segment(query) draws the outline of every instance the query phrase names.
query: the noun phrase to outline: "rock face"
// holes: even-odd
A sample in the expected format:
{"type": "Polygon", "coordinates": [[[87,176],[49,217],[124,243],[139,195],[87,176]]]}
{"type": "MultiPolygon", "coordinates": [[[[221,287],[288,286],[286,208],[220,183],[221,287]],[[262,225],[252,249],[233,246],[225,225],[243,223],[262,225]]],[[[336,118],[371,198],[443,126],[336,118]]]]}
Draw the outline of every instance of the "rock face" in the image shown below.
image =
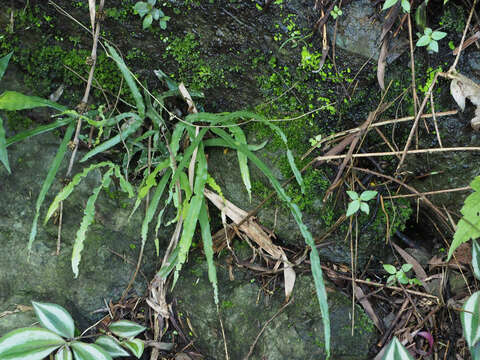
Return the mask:
{"type": "MultiPolygon", "coordinates": [[[[219,276],[220,311],[225,330],[230,359],[244,359],[255,339],[267,321],[274,317],[260,337],[250,358],[257,360],[263,359],[276,360],[290,359],[307,360],[321,359],[325,358],[322,320],[312,278],[308,275],[302,275],[297,278],[291,304],[278,314],[284,300],[282,287],[278,287],[273,295],[267,297],[262,289],[262,284],[250,274],[234,271],[236,281],[229,281],[227,270],[217,267],[219,276]]],[[[213,300],[213,292],[207,276],[207,269],[205,264],[192,265],[191,261],[189,269],[184,273],[173,291],[178,300],[178,311],[183,320],[188,319],[192,327],[190,335],[196,346],[203,352],[218,360],[225,359],[224,344],[218,315],[213,300]]],[[[329,292],[329,307],[332,332],[332,359],[355,360],[368,359],[369,348],[376,336],[372,323],[359,307],[355,307],[355,334],[351,337],[351,298],[339,292],[329,292]]]]}
{"type": "MultiPolygon", "coordinates": [[[[121,200],[102,196],[97,200],[95,222],[87,233],[78,279],[74,279],[71,267],[71,256],[73,241],[83,214],[84,205],[93,188],[99,184],[100,176],[99,172],[92,172],[65,203],[63,216],[61,254],[55,257],[57,226],[50,223],[43,228],[43,216],[39,220],[38,234],[30,255],[26,249],[34,213],[36,199],[58,146],[58,138],[50,134],[37,136],[26,141],[15,144],[8,148],[12,174],[8,176],[4,167],[0,167],[0,189],[2,196],[0,207],[0,307],[0,313],[15,310],[17,304],[29,306],[31,300],[57,303],[67,308],[72,313],[80,328],[84,328],[101,315],[93,315],[92,311],[105,307],[104,300],[117,299],[121,295],[134,271],[139,247],[139,231],[141,223],[141,212],[136,213],[128,223],[127,219],[131,206],[123,208],[121,200]],[[125,262],[120,256],[124,256],[130,263],[125,262]]],[[[33,312],[25,313],[20,312],[0,318],[0,335],[13,328],[32,324],[33,312]]],[[[154,257],[150,257],[142,269],[148,278],[138,277],[135,286],[138,295],[143,294],[145,286],[156,266],[154,257]]],[[[60,188],[60,184],[56,182],[42,209],[44,214],[51,201],[60,188]]],[[[58,172],[65,175],[65,167],[58,172]]],[[[68,153],[64,162],[65,166],[69,158],[68,153]]],[[[145,253],[154,254],[151,249],[145,253]]],[[[110,187],[114,195],[115,189],[110,187]]]]}

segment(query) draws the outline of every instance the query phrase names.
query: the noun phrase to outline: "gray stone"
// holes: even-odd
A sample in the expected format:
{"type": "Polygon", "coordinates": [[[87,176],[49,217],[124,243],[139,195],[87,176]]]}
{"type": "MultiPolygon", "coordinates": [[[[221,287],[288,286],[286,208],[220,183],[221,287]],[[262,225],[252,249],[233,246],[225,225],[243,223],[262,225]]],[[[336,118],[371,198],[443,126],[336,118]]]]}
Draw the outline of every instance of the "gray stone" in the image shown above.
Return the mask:
{"type": "MultiPolygon", "coordinates": [[[[120,197],[111,198],[102,194],[96,202],[96,218],[87,234],[81,260],[79,277],[75,280],[71,267],[71,257],[73,241],[83,214],[84,207],[93,187],[99,184],[100,175],[98,171],[92,172],[64,203],[61,251],[60,255],[56,257],[57,225],[50,223],[43,227],[43,217],[54,196],[61,188],[59,181],[55,182],[43,206],[36,239],[29,254],[27,246],[34,213],[36,199],[60,141],[53,134],[44,134],[13,145],[8,148],[12,174],[8,176],[4,167],[0,167],[0,186],[2,197],[0,205],[0,288],[0,313],[15,310],[17,304],[29,306],[32,300],[56,303],[65,307],[70,311],[82,329],[100,316],[91,312],[105,307],[103,300],[118,299],[133,274],[140,246],[138,235],[142,219],[140,210],[127,222],[132,203],[120,197]],[[131,263],[126,262],[119,256],[125,256],[131,263]],[[128,202],[129,207],[121,206],[128,202]]],[[[16,313],[0,318],[0,335],[13,328],[32,324],[32,316],[16,313]]],[[[147,278],[138,275],[134,288],[138,295],[142,294],[151,275],[155,269],[155,259],[151,255],[143,268],[147,278]]],[[[59,174],[65,174],[65,168],[70,156],[68,152],[59,174]]],[[[147,254],[155,254],[149,247],[147,254]]],[[[111,186],[110,190],[114,195],[116,190],[111,186]]]]}
{"type": "MultiPolygon", "coordinates": [[[[273,296],[266,296],[259,282],[249,274],[235,271],[235,281],[230,281],[226,270],[218,265],[220,302],[220,314],[224,325],[230,359],[243,359],[247,354],[252,344],[266,322],[274,317],[258,340],[250,359],[255,360],[265,359],[274,360],[292,359],[305,360],[321,359],[325,357],[323,325],[312,277],[308,275],[298,275],[294,290],[292,303],[276,316],[284,301],[283,288],[278,285],[273,296]]],[[[188,319],[192,327],[191,336],[196,346],[211,357],[219,360],[225,359],[224,344],[218,315],[213,300],[213,292],[207,276],[207,269],[205,264],[191,265],[180,279],[173,291],[178,300],[178,311],[183,320],[188,319]]],[[[372,322],[358,306],[355,307],[355,332],[351,337],[351,317],[352,305],[349,297],[339,292],[328,291],[332,340],[332,359],[367,359],[369,348],[376,336],[372,322]]]]}

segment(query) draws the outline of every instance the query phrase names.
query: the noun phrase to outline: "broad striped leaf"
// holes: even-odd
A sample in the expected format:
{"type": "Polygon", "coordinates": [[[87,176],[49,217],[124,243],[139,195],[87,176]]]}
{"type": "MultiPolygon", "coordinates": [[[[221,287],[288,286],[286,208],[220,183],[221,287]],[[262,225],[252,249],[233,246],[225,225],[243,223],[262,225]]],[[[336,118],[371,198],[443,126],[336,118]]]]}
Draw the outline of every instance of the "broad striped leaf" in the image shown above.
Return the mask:
{"type": "Polygon", "coordinates": [[[42,360],[66,342],[61,337],[47,329],[39,328],[22,328],[10,332],[0,338],[0,359],[11,360],[42,360]]]}
{"type": "Polygon", "coordinates": [[[8,156],[6,148],[6,140],[5,131],[3,125],[3,120],[0,116],[0,161],[2,162],[9,174],[11,174],[11,170],[9,165],[8,156]]]}
{"type": "Polygon", "coordinates": [[[474,347],[480,340],[480,291],[477,291],[468,299],[463,308],[464,311],[460,312],[460,317],[462,325],[464,337],[467,343],[470,348],[474,347]]]}
{"type": "Polygon", "coordinates": [[[33,307],[36,315],[39,320],[41,325],[47,329],[52,331],[61,336],[67,338],[74,338],[74,328],[75,330],[74,322],[70,314],[62,307],[56,304],[48,303],[32,302],[33,307]]]}
{"type": "Polygon", "coordinates": [[[111,332],[116,335],[123,338],[131,338],[136,336],[146,330],[146,327],[140,325],[134,322],[127,320],[120,320],[110,324],[108,327],[111,332]]]}
{"type": "Polygon", "coordinates": [[[100,346],[93,344],[84,343],[75,341],[71,343],[71,346],[76,360],[112,360],[112,357],[104,350],[100,346]]]}
{"type": "Polygon", "coordinates": [[[412,356],[410,354],[400,342],[397,338],[398,337],[394,337],[390,343],[386,351],[382,360],[413,360],[412,356]]]}
{"type": "Polygon", "coordinates": [[[60,349],[59,349],[55,355],[55,360],[73,360],[73,356],[71,351],[69,347],[67,346],[65,346],[60,349]]]}
{"type": "Polygon", "coordinates": [[[144,350],[144,343],[142,340],[138,339],[131,339],[133,340],[128,340],[122,341],[122,345],[129,349],[134,355],[136,357],[139,359],[142,355],[144,350]]]}
{"type": "Polygon", "coordinates": [[[118,341],[114,338],[110,336],[107,336],[103,335],[101,336],[100,336],[96,339],[95,344],[99,346],[109,354],[112,358],[119,357],[129,356],[129,353],[123,349],[118,341]]]}

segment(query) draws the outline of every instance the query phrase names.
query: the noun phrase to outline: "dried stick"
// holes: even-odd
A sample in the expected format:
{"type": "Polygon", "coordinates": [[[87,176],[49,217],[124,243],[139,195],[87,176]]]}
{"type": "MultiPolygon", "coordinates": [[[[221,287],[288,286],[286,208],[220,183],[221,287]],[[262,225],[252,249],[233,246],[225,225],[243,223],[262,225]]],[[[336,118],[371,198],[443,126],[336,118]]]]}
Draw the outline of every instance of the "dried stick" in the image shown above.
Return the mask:
{"type": "Polygon", "coordinates": [[[454,62],[452,66],[450,67],[449,72],[452,72],[456,70],[456,66],[458,63],[460,55],[462,51],[463,44],[473,15],[475,7],[477,0],[474,0],[470,12],[467,22],[465,26],[460,45],[459,46],[459,50],[457,54],[454,62]]]}

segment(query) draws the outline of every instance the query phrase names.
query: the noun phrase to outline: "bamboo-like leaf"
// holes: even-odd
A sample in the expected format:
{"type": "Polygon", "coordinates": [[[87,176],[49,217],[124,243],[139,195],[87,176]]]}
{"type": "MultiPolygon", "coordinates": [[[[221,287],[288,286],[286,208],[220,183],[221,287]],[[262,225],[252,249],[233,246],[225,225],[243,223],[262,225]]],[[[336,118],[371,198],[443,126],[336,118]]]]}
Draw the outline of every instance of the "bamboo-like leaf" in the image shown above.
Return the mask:
{"type": "MultiPolygon", "coordinates": [[[[207,139],[203,141],[204,146],[207,147],[222,147],[231,148],[223,139],[217,138],[213,138],[211,139],[207,139]]],[[[247,144],[248,149],[251,151],[257,151],[265,147],[269,140],[265,140],[265,141],[257,145],[253,144],[247,144]]]]}
{"type": "Polygon", "coordinates": [[[88,175],[89,172],[95,169],[108,166],[108,167],[112,167],[113,164],[110,162],[102,162],[97,164],[93,164],[87,168],[83,169],[83,171],[75,175],[70,183],[65,186],[56,196],[49,208],[44,221],[45,225],[58,208],[59,204],[63,201],[67,199],[74,189],[80,182],[84,178],[88,175]]]}
{"type": "Polygon", "coordinates": [[[145,243],[147,238],[148,227],[157,209],[160,200],[164,192],[166,186],[171,174],[170,168],[163,176],[155,190],[155,192],[151,200],[142,224],[141,236],[142,240],[142,247],[145,243]]]}
{"type": "Polygon", "coordinates": [[[107,336],[103,335],[101,336],[100,336],[96,339],[95,344],[99,346],[108,353],[112,358],[119,357],[129,356],[129,353],[123,349],[118,341],[114,338],[110,336],[107,336]]]}
{"type": "Polygon", "coordinates": [[[52,331],[61,336],[67,338],[73,338],[75,329],[74,322],[70,314],[62,307],[56,304],[48,303],[32,302],[33,307],[36,315],[39,320],[41,325],[45,328],[52,331]]]}
{"type": "Polygon", "coordinates": [[[6,148],[6,140],[5,131],[3,125],[3,120],[0,116],[0,161],[2,162],[9,174],[11,174],[11,170],[9,165],[8,156],[6,148]]]}
{"type": "Polygon", "coordinates": [[[33,129],[24,131],[15,135],[15,136],[6,139],[6,147],[7,147],[15,143],[34,136],[39,135],[46,132],[54,130],[57,128],[67,125],[75,120],[72,118],[67,118],[65,119],[60,119],[56,121],[46,125],[39,126],[33,129]]]}
{"type": "Polygon", "coordinates": [[[326,291],[323,279],[318,252],[311,234],[302,219],[302,215],[297,205],[292,202],[281,185],[276,179],[271,170],[255,155],[244,145],[237,142],[221,128],[216,128],[212,127],[211,131],[218,135],[226,141],[232,146],[245,153],[249,159],[253,163],[265,174],[279,196],[288,206],[306,243],[311,249],[310,255],[311,267],[318,299],[323,320],[325,341],[325,348],[328,359],[330,356],[330,324],[326,291]]]}
{"type": "Polygon", "coordinates": [[[108,328],[114,334],[120,337],[125,338],[131,338],[136,336],[146,330],[146,327],[140,325],[134,322],[127,320],[120,320],[110,324],[108,328]]]}
{"type": "Polygon", "coordinates": [[[204,136],[208,130],[206,127],[201,129],[199,133],[193,140],[188,148],[184,151],[182,160],[177,164],[177,168],[172,176],[172,180],[171,182],[172,186],[175,184],[183,170],[187,165],[190,161],[192,155],[194,151],[198,146],[202,140],[204,136]]]}
{"type": "Polygon", "coordinates": [[[84,162],[94,156],[107,150],[120,143],[131,135],[136,132],[138,128],[142,125],[142,120],[136,115],[132,124],[131,122],[125,130],[113,137],[97,146],[93,149],[83,156],[80,162],[84,162]]]}
{"type": "Polygon", "coordinates": [[[94,344],[90,344],[76,341],[70,343],[76,360],[112,360],[112,357],[104,350],[99,346],[94,344]]]}
{"type": "Polygon", "coordinates": [[[195,178],[194,191],[196,195],[203,195],[203,191],[208,178],[207,165],[207,160],[204,152],[204,148],[201,143],[198,148],[197,157],[197,170],[195,178]]]}
{"type": "Polygon", "coordinates": [[[83,250],[85,237],[87,231],[94,219],[95,213],[95,203],[102,188],[106,186],[106,183],[110,181],[110,177],[113,172],[113,168],[110,168],[103,176],[101,184],[94,189],[91,196],[88,198],[87,203],[84,210],[84,215],[80,227],[77,232],[72,252],[72,268],[75,278],[79,277],[78,276],[79,270],[79,265],[81,258],[81,254],[83,250]]]}
{"type": "Polygon", "coordinates": [[[180,141],[182,137],[185,130],[185,124],[178,122],[172,134],[172,135],[170,143],[170,149],[172,153],[172,156],[176,157],[177,154],[180,146],[180,141]]]}
{"type": "Polygon", "coordinates": [[[7,67],[10,59],[13,53],[13,51],[8,54],[0,58],[0,80],[2,79],[7,67]]]}
{"type": "Polygon", "coordinates": [[[58,149],[54,159],[50,167],[39,194],[36,203],[34,219],[32,223],[31,233],[30,231],[28,246],[28,250],[31,250],[32,245],[37,233],[37,225],[41,207],[58,171],[62,161],[66,153],[68,144],[73,134],[75,127],[73,122],[71,122],[65,133],[64,137],[58,149]]]}
{"type": "MultiPolygon", "coordinates": [[[[237,156],[240,169],[241,177],[249,196],[249,200],[251,203],[251,186],[250,175],[248,165],[248,161],[247,156],[243,153],[237,150],[237,156]]],[[[235,139],[242,144],[247,145],[246,137],[242,129],[238,126],[234,126],[229,128],[235,139]]]]}
{"type": "Polygon", "coordinates": [[[178,261],[179,247],[178,245],[172,252],[169,257],[166,264],[157,272],[156,276],[160,277],[161,278],[166,279],[167,277],[173,269],[177,265],[178,261]]]}
{"type": "Polygon", "coordinates": [[[21,110],[30,109],[38,107],[50,107],[59,111],[64,111],[68,109],[64,106],[59,104],[36,96],[30,96],[20,93],[13,91],[6,91],[0,95],[0,109],[3,110],[14,111],[21,110]]]}
{"type": "Polygon", "coordinates": [[[114,48],[107,43],[105,44],[110,54],[109,55],[113,58],[121,72],[126,82],[129,87],[133,97],[136,103],[137,110],[141,119],[143,120],[145,116],[145,107],[144,102],[142,96],[137,87],[136,82],[132,74],[126,65],[123,60],[118,54],[114,48]]]}
{"type": "Polygon", "coordinates": [[[398,337],[394,337],[387,348],[387,349],[382,360],[413,360],[413,359],[410,354],[400,342],[397,338],[398,337]]]}
{"type": "Polygon", "coordinates": [[[467,343],[470,348],[474,347],[480,340],[480,291],[477,291],[468,299],[463,308],[463,310],[460,314],[464,337],[467,343]]]}
{"type": "Polygon", "coordinates": [[[211,235],[210,223],[208,218],[207,207],[204,201],[200,211],[199,217],[199,221],[201,229],[201,233],[203,242],[203,247],[207,261],[209,282],[211,282],[214,292],[214,298],[215,304],[219,304],[218,295],[218,291],[216,267],[213,258],[214,254],[213,247],[213,243],[211,235]]]}
{"type": "Polygon", "coordinates": [[[115,166],[114,169],[115,176],[119,179],[120,187],[124,192],[128,193],[129,198],[133,197],[134,195],[134,190],[132,185],[121,175],[121,171],[119,166],[115,166]]]}
{"type": "Polygon", "coordinates": [[[47,329],[39,328],[21,328],[11,331],[0,338],[0,359],[11,360],[42,360],[66,342],[61,337],[47,329]]]}
{"type": "Polygon", "coordinates": [[[179,272],[181,269],[187,258],[187,256],[191,246],[192,240],[196,227],[201,207],[204,200],[203,192],[201,195],[194,195],[191,200],[187,213],[185,217],[184,226],[181,237],[179,243],[179,247],[178,262],[176,265],[174,280],[172,287],[174,286],[178,277],[179,272]]]}

